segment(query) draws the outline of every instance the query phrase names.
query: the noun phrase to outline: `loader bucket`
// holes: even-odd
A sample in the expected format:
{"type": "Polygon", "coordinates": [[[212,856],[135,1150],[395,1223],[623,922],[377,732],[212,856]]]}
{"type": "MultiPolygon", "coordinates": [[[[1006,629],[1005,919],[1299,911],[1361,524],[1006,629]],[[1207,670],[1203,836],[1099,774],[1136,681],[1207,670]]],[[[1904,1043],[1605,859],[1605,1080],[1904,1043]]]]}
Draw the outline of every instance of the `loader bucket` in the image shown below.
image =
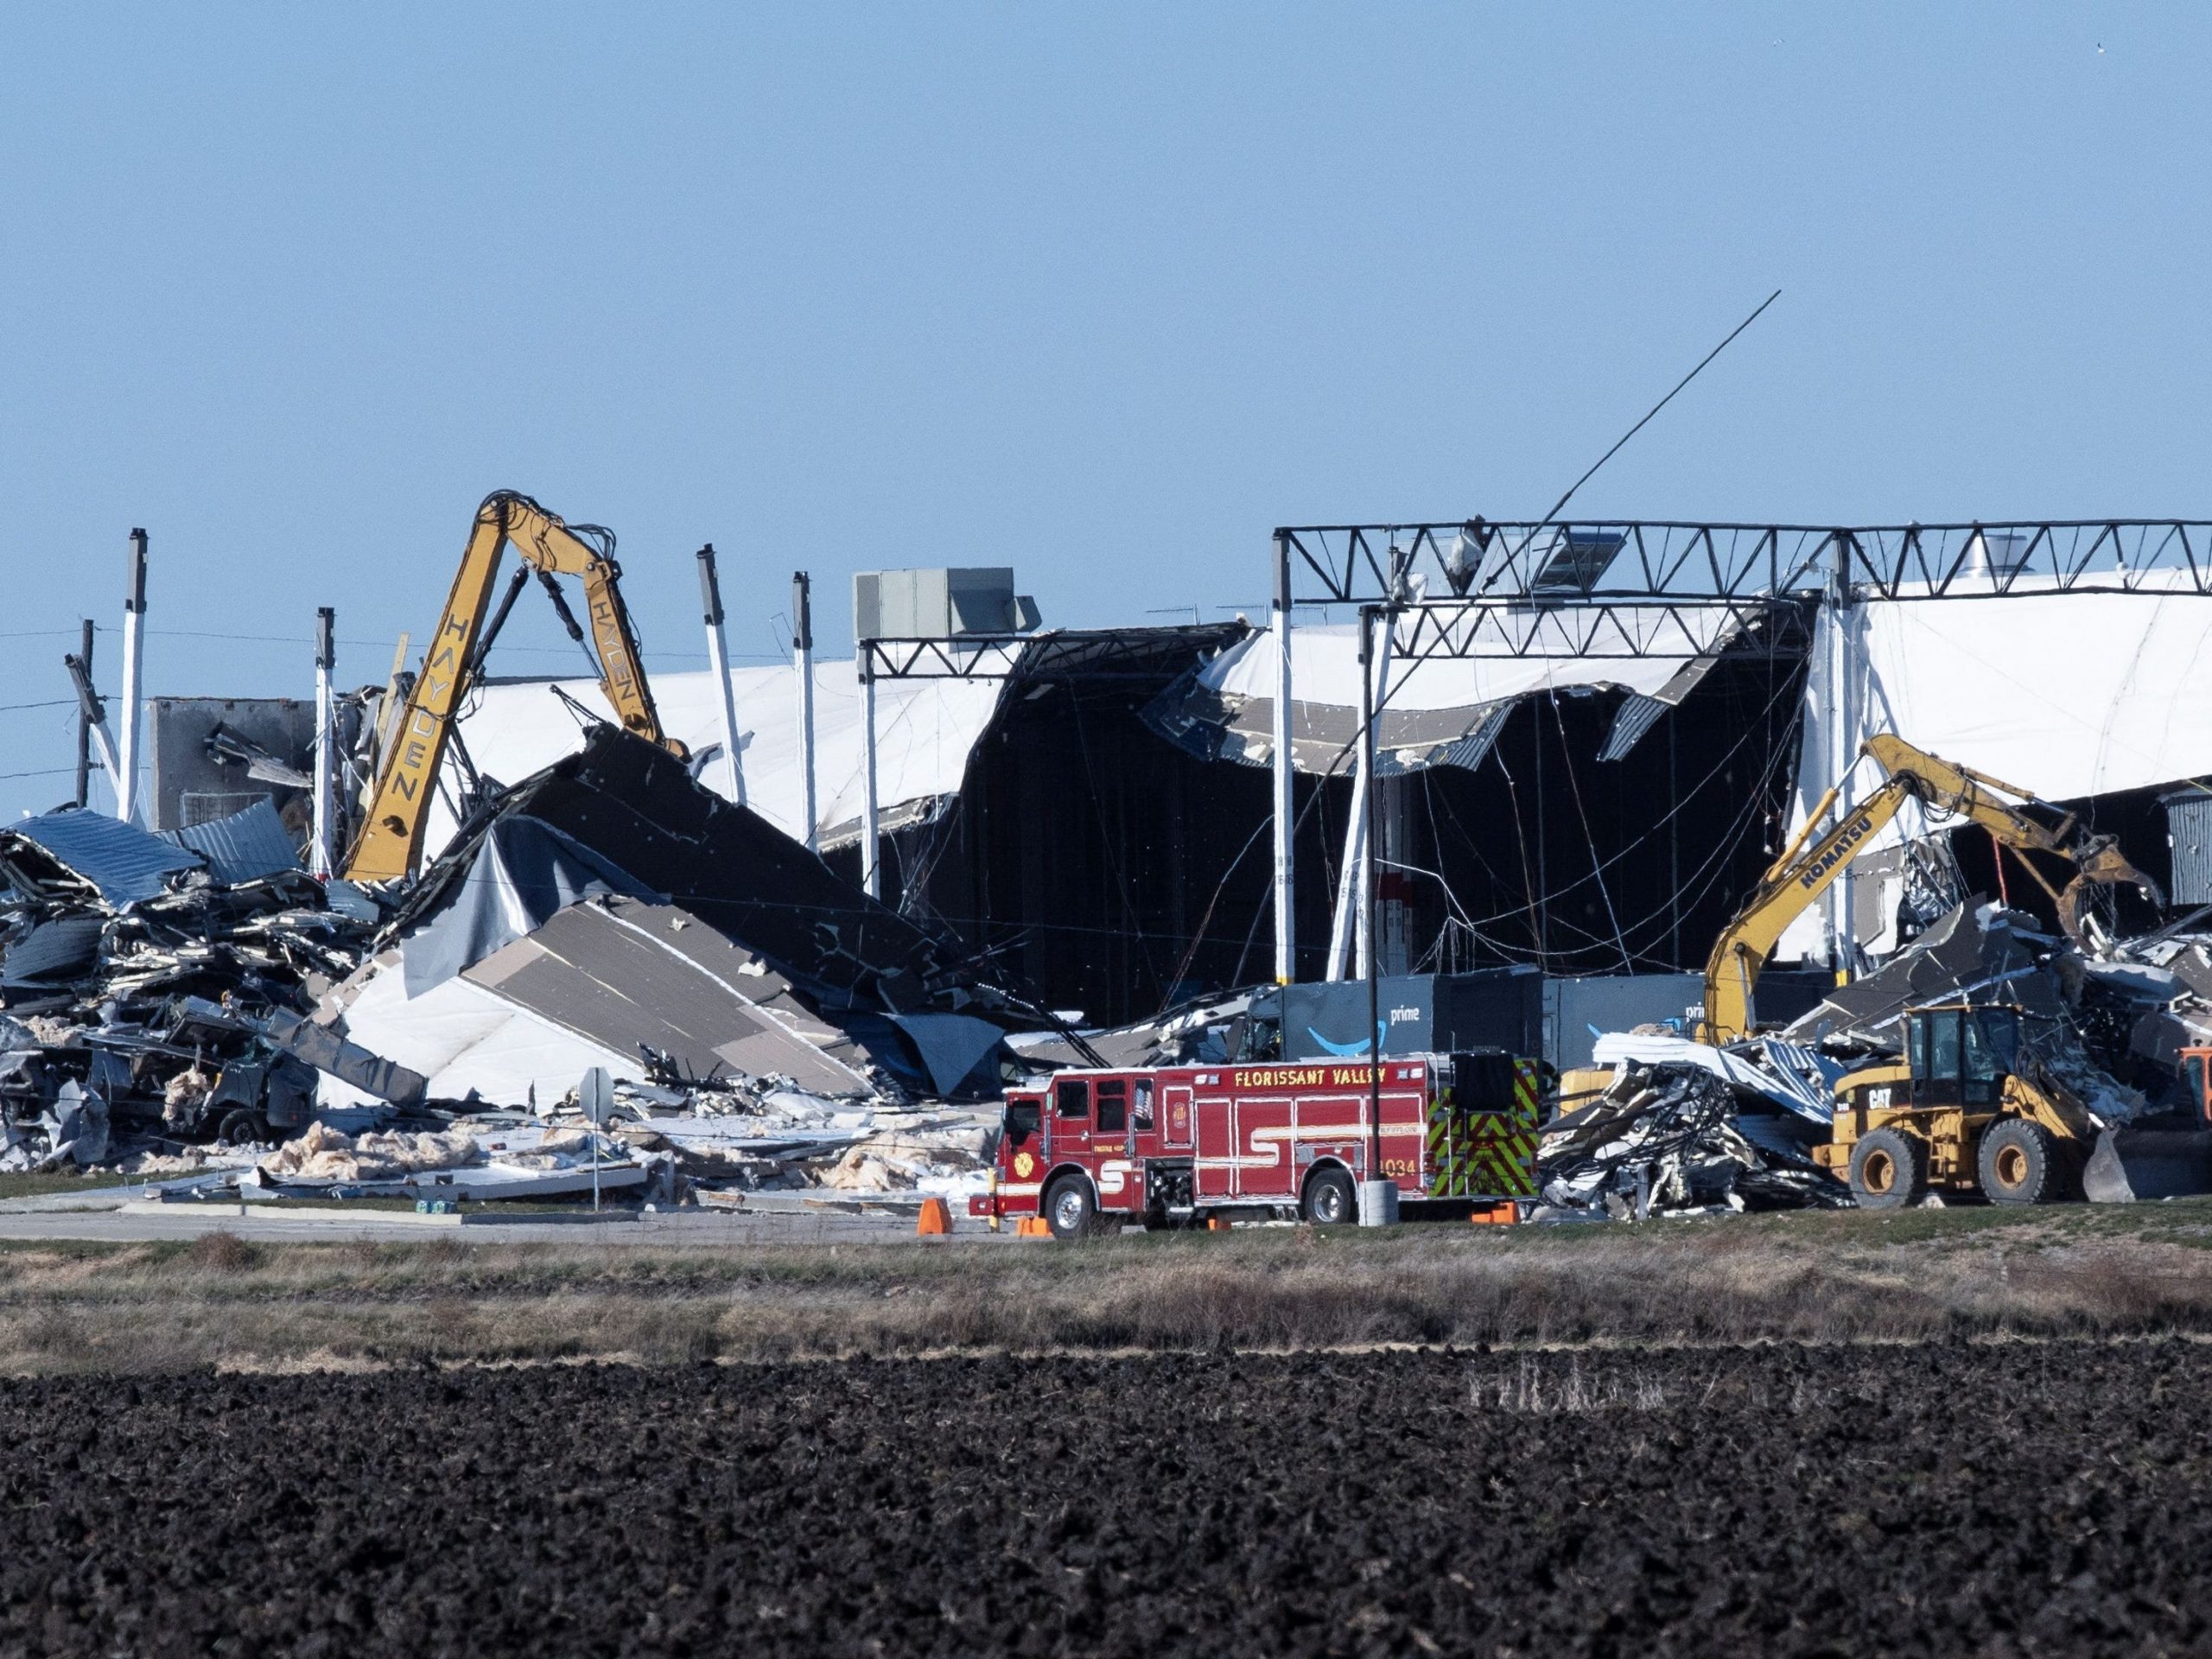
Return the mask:
{"type": "Polygon", "coordinates": [[[2091,1203],[2124,1203],[2212,1193],[2212,1131],[2122,1128],[2101,1132],[2082,1173],[2083,1196],[2091,1203]]]}

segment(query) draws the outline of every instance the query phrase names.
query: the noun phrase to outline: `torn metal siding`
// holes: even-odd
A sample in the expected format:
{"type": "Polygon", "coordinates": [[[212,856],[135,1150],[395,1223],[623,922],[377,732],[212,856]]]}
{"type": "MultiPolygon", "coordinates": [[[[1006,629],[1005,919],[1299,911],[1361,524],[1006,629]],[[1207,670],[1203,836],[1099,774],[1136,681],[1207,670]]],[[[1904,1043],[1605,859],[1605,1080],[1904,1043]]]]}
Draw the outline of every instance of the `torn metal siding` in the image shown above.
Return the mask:
{"type": "Polygon", "coordinates": [[[569,907],[466,970],[472,982],[618,1053],[664,1055],[686,1078],[780,1076],[812,1092],[832,1096],[871,1091],[867,1056],[840,1031],[809,1013],[791,997],[789,982],[683,908],[618,896],[569,907]]]}
{"type": "MultiPolygon", "coordinates": [[[[874,900],[830,871],[821,859],[753,813],[699,786],[668,752],[610,726],[589,731],[583,749],[515,787],[502,801],[500,817],[523,815],[538,820],[764,958],[825,1007],[919,1012],[938,988],[1006,989],[998,975],[949,931],[932,931],[874,900]]],[[[392,927],[394,938],[411,931],[453,902],[493,828],[486,823],[428,871],[392,927]]]]}
{"type": "Polygon", "coordinates": [[[2163,796],[2171,856],[2171,873],[2167,890],[2171,903],[2177,906],[2212,904],[2212,794],[2198,787],[2163,796]]]}
{"type": "Polygon", "coordinates": [[[248,881],[297,867],[300,848],[273,805],[266,798],[230,816],[160,832],[162,839],[203,856],[216,880],[230,885],[248,881]]]}
{"type": "Polygon", "coordinates": [[[92,885],[104,902],[117,908],[159,897],[170,891],[173,878],[205,868],[200,855],[173,845],[156,835],[101,813],[67,808],[9,824],[0,842],[17,837],[30,842],[66,869],[92,885]]]}
{"type": "MultiPolygon", "coordinates": [[[[1618,690],[1669,708],[1679,704],[1721,659],[1748,643],[1742,619],[1730,613],[1690,613],[1661,606],[1611,605],[1601,615],[1552,607],[1486,609],[1440,623],[1415,609],[1422,632],[1421,657],[1394,654],[1376,726],[1378,772],[1479,764],[1501,720],[1523,697],[1546,692],[1618,690]]],[[[1200,758],[1271,765],[1274,696],[1273,632],[1262,630],[1199,665],[1160,696],[1147,713],[1156,730],[1200,758]]],[[[1326,625],[1296,628],[1292,641],[1294,699],[1291,715],[1293,762],[1300,771],[1327,775],[1349,771],[1360,730],[1360,673],[1356,629],[1326,625]]],[[[1656,719],[1654,714],[1619,745],[1621,753],[1656,719]]]]}

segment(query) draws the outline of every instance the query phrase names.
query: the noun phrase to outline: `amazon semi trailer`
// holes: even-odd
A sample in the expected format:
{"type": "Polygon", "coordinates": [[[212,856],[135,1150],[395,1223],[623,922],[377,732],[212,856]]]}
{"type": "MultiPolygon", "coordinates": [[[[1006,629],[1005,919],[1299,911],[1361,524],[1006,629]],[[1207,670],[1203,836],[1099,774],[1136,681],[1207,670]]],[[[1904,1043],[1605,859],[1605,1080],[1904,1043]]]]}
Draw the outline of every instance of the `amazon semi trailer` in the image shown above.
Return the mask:
{"type": "Polygon", "coordinates": [[[990,1190],[970,1199],[970,1214],[999,1224],[1042,1219],[1055,1236],[1069,1240],[1135,1222],[1152,1229],[1204,1224],[1211,1217],[1299,1218],[1326,1225],[1357,1221],[1357,1187],[1376,1156],[1377,1174],[1398,1185],[1402,1213],[1445,1217],[1484,1211],[1505,1218],[1505,1207],[1536,1198],[1538,1063],[1500,1052],[1385,1058],[1381,1066],[1379,1137],[1370,1112],[1378,1090],[1366,1061],[1059,1071],[1046,1085],[1008,1091],[990,1190]]]}

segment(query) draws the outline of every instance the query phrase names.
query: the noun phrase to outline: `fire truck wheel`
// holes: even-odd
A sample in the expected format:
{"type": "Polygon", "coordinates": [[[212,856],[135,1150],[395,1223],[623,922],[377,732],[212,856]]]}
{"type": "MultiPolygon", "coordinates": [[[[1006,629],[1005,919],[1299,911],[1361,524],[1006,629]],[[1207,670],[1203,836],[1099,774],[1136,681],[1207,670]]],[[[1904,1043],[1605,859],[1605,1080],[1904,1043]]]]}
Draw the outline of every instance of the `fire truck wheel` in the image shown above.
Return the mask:
{"type": "Polygon", "coordinates": [[[1056,1182],[1046,1195],[1045,1210],[1049,1227],[1055,1237],[1066,1242],[1090,1236],[1096,1226],[1096,1204],[1087,1183],[1078,1176],[1067,1176],[1056,1182]]]}
{"type": "Polygon", "coordinates": [[[1349,1174],[1339,1167],[1325,1167],[1315,1172],[1307,1181],[1301,1205],[1304,1220],[1317,1225],[1341,1225],[1356,1222],[1357,1214],[1356,1189],[1349,1174]]]}

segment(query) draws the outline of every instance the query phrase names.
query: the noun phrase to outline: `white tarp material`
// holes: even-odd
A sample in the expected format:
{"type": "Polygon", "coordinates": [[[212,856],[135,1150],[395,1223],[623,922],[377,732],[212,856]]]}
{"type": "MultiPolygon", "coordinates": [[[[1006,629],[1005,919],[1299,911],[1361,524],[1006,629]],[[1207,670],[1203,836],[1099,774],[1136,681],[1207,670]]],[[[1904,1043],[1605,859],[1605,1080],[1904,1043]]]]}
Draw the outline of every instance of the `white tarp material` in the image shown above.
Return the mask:
{"type": "MultiPolygon", "coordinates": [[[[1485,712],[1531,693],[1551,690],[1618,688],[1670,703],[1677,702],[1735,631],[1736,620],[1724,607],[1607,606],[1601,619],[1561,607],[1473,612],[1452,625],[1478,654],[1414,662],[1394,657],[1376,738],[1389,758],[1407,768],[1446,762],[1453,746],[1481,727],[1485,712]]],[[[1308,772],[1349,769],[1348,746],[1357,734],[1361,696],[1357,625],[1297,626],[1292,636],[1294,764],[1308,772]]],[[[1211,694],[1229,721],[1235,759],[1263,763],[1275,689],[1275,645],[1272,629],[1260,629],[1200,668],[1193,688],[1200,701],[1211,694]]]]}
{"type": "MultiPolygon", "coordinates": [[[[916,678],[876,682],[877,786],[881,819],[887,830],[928,814],[937,802],[958,794],[971,751],[998,709],[1002,679],[916,678]]],[[[503,784],[514,784],[581,747],[577,717],[556,694],[556,688],[592,711],[612,717],[594,679],[487,684],[460,725],[461,734],[478,769],[503,784]]],[[[796,676],[789,664],[734,668],[730,674],[741,737],[747,804],[796,839],[803,836],[796,676]]],[[[824,847],[855,839],[862,805],[861,694],[852,660],[815,661],[817,826],[824,847]]],[[[654,674],[651,686],[664,727],[697,757],[722,742],[721,711],[709,671],[654,674]]],[[[454,821],[442,799],[434,804],[426,829],[426,856],[435,857],[454,836],[454,821]]],[[[702,784],[727,797],[728,772],[718,759],[696,770],[702,784]]]]}
{"type": "MultiPolygon", "coordinates": [[[[1852,652],[1860,670],[1852,702],[1851,751],[1874,732],[1894,732],[1916,746],[2056,800],[2163,784],[2212,772],[2212,598],[2182,593],[2013,594],[1999,598],[1872,601],[1851,607],[1852,652]]],[[[1808,700],[1808,724],[1817,727],[1829,707],[1834,614],[1824,610],[1818,623],[1808,700]]],[[[1800,814],[1834,781],[1817,746],[1808,744],[1799,779],[1800,814]]],[[[1879,781],[1878,774],[1861,782],[1861,795],[1879,781]]]]}
{"type": "MultiPolygon", "coordinates": [[[[2146,573],[2147,590],[2125,594],[2018,592],[1996,597],[1871,601],[1846,613],[1855,681],[1849,688],[1845,753],[1877,732],[1893,732],[1919,747],[2054,800],[2158,785],[2212,772],[2212,597],[2158,589],[2166,573],[2146,573]]],[[[1818,620],[1808,677],[1805,725],[1792,829],[1835,781],[1830,746],[1836,617],[1824,607],[1818,620]]],[[[1819,912],[1800,918],[1778,945],[1778,957],[1818,956],[1822,949],[1819,912]]],[[[1885,832],[1865,843],[1867,852],[1940,829],[1910,803],[1885,832]]],[[[1853,798],[1862,799],[1882,782],[1878,767],[1860,760],[1853,774],[1853,798]]]]}

